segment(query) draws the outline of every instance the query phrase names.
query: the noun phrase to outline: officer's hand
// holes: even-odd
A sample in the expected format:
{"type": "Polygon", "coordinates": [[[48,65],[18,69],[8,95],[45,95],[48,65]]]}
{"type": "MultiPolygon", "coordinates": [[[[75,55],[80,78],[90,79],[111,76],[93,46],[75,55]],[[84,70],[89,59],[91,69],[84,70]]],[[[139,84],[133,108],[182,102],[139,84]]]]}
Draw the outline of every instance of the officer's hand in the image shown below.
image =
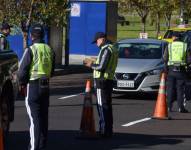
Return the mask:
{"type": "Polygon", "coordinates": [[[83,60],[83,64],[88,67],[92,67],[91,66],[93,62],[91,59],[86,58],[86,59],[83,60]]]}
{"type": "Polygon", "coordinates": [[[92,62],[86,62],[84,65],[87,67],[91,67],[92,66],[92,62]]]}

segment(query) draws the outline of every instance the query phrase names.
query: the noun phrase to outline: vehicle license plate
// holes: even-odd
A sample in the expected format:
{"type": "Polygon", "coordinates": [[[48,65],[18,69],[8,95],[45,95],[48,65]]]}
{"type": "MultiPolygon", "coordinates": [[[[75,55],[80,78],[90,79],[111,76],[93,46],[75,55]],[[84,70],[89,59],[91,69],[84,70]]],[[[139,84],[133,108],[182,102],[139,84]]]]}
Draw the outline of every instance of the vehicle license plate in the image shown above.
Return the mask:
{"type": "Polygon", "coordinates": [[[127,87],[134,88],[134,81],[130,81],[118,80],[117,83],[117,87],[127,87]]]}

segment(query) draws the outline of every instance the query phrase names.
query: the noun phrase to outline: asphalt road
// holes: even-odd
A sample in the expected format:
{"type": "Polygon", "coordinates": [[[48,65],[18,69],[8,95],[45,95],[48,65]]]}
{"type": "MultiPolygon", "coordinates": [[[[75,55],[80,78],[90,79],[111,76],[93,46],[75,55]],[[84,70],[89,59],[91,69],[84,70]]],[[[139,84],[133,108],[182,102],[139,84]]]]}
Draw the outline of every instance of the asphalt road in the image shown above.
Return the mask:
{"type": "MultiPolygon", "coordinates": [[[[113,138],[109,139],[96,138],[94,139],[78,139],[84,96],[79,93],[84,93],[85,87],[86,79],[91,79],[91,74],[81,72],[77,74],[73,72],[68,74],[58,73],[57,76],[53,77],[51,81],[51,92],[49,114],[49,137],[47,150],[121,150],[191,150],[191,113],[183,114],[176,112],[176,102],[174,105],[174,112],[168,115],[172,117],[172,120],[161,120],[151,119],[155,106],[156,100],[156,96],[144,94],[118,94],[113,95],[114,132],[113,138]]],[[[20,99],[14,104],[16,105],[15,114],[15,120],[12,124],[10,133],[6,141],[6,150],[26,150],[29,141],[28,126],[28,120],[24,102],[24,101],[20,99]]],[[[98,119],[95,101],[95,97],[93,97],[93,104],[96,130],[98,130],[98,119]]],[[[191,105],[188,100],[187,107],[191,112],[191,105]]]]}

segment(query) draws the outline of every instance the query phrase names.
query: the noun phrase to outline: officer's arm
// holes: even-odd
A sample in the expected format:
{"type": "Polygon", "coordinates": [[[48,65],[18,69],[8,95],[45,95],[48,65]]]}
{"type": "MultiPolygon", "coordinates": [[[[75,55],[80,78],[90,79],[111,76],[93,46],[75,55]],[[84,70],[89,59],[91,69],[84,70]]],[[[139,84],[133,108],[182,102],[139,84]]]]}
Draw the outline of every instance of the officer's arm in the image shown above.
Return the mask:
{"type": "Polygon", "coordinates": [[[30,48],[26,48],[28,49],[25,49],[25,51],[21,60],[19,66],[18,74],[19,80],[20,85],[26,85],[28,83],[29,79],[29,73],[32,60],[32,53],[30,48]]]}
{"type": "Polygon", "coordinates": [[[164,70],[162,71],[167,72],[168,70],[168,65],[169,55],[168,50],[168,46],[166,46],[164,52],[163,56],[164,64],[164,70]]]}
{"type": "Polygon", "coordinates": [[[163,58],[165,64],[169,63],[168,62],[169,53],[168,52],[168,47],[167,45],[164,51],[163,58]]]}
{"type": "Polygon", "coordinates": [[[55,75],[54,74],[55,64],[55,53],[52,49],[52,65],[51,76],[55,75]]]}
{"type": "Polygon", "coordinates": [[[186,58],[187,62],[187,65],[190,65],[191,63],[191,49],[189,47],[187,50],[186,56],[187,60],[186,58]]]}
{"type": "Polygon", "coordinates": [[[0,40],[0,49],[3,50],[5,49],[5,38],[1,37],[0,40]]]}
{"type": "Polygon", "coordinates": [[[107,48],[101,52],[104,53],[100,55],[102,56],[99,64],[92,64],[91,68],[95,70],[101,71],[105,71],[106,68],[108,63],[109,63],[109,60],[111,56],[111,53],[109,49],[107,48]]]}

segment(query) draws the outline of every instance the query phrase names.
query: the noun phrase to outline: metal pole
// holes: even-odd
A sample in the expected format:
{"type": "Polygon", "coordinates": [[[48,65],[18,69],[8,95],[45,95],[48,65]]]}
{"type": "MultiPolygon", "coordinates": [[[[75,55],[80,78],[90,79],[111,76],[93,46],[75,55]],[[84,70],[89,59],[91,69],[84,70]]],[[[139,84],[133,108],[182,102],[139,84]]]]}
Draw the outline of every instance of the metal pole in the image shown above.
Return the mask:
{"type": "Polygon", "coordinates": [[[184,22],[184,15],[183,17],[184,9],[184,0],[180,0],[180,24],[183,24],[184,22]]]}

